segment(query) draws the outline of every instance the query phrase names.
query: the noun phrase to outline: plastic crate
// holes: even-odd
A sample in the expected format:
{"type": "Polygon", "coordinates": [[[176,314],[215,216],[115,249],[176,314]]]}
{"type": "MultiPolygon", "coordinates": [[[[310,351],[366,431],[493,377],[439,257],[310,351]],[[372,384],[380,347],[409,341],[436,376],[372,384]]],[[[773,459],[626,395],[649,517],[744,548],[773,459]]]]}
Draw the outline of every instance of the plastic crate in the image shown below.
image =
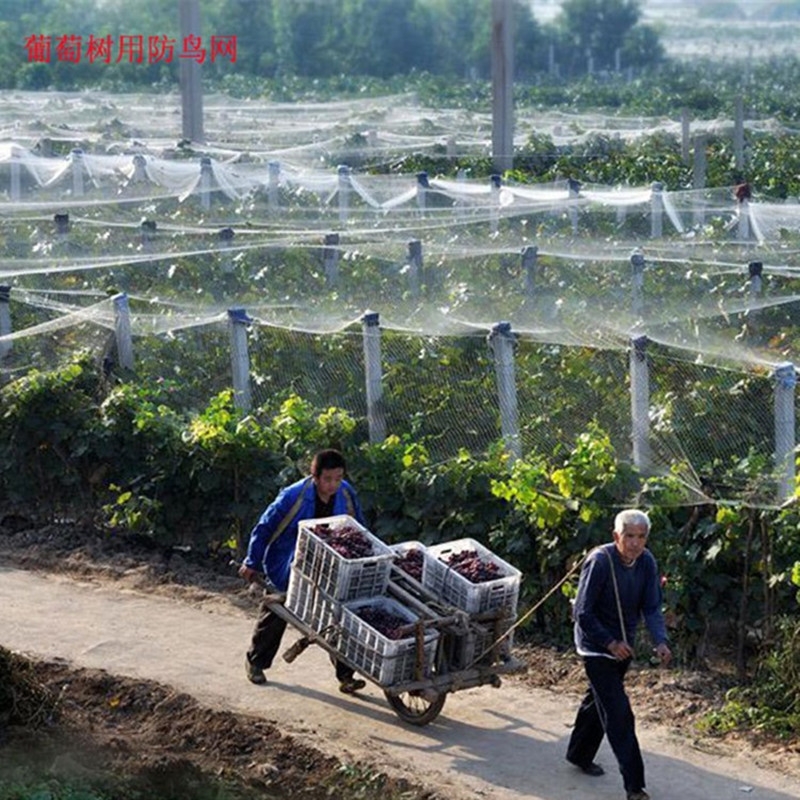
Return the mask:
{"type": "Polygon", "coordinates": [[[469,538],[428,546],[428,552],[431,558],[425,562],[425,569],[423,575],[423,585],[431,591],[443,602],[470,613],[477,613],[491,610],[505,606],[509,608],[512,621],[516,618],[521,576],[521,572],[497,556],[479,542],[469,538]],[[465,550],[475,550],[481,559],[493,561],[499,568],[499,578],[481,583],[473,583],[446,564],[448,557],[465,550]]]}
{"type": "MultiPolygon", "coordinates": [[[[396,614],[411,623],[418,621],[418,616],[400,603],[388,597],[374,597],[345,603],[343,607],[341,623],[342,631],[340,647],[341,653],[362,672],[369,675],[384,687],[416,678],[417,646],[416,636],[395,640],[386,637],[358,616],[357,612],[367,606],[376,607],[388,613],[396,614]]],[[[424,637],[423,652],[423,669],[421,677],[429,677],[439,637],[438,631],[427,630],[424,637]]]]}
{"type": "Polygon", "coordinates": [[[301,621],[312,628],[315,632],[319,632],[339,622],[341,615],[341,604],[328,596],[322,591],[309,579],[305,577],[296,569],[292,567],[285,603],[285,607],[301,621]]]}
{"type": "Polygon", "coordinates": [[[300,521],[298,528],[298,537],[293,566],[301,575],[310,580],[321,591],[333,600],[346,601],[379,595],[385,592],[388,585],[393,555],[389,547],[348,514],[329,517],[300,521]],[[312,531],[318,524],[326,524],[335,530],[350,526],[357,528],[372,545],[373,554],[366,558],[346,559],[312,531]]]}
{"type": "MultiPolygon", "coordinates": [[[[420,542],[416,541],[405,541],[407,542],[398,543],[390,546],[391,551],[397,556],[402,556],[411,551],[418,550],[423,554],[422,569],[422,574],[418,582],[423,585],[425,568],[426,563],[431,557],[428,552],[426,546],[420,542]]],[[[405,571],[401,570],[404,575],[414,580],[418,580],[405,571]]]]}

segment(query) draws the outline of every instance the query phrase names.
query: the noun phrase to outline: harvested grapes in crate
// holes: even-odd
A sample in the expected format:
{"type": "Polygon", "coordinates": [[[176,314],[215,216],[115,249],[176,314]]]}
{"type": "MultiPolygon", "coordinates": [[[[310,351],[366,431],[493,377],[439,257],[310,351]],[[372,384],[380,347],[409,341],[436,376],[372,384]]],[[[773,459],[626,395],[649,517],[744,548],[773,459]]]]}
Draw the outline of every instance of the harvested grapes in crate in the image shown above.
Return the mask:
{"type": "Polygon", "coordinates": [[[298,528],[298,538],[293,568],[310,581],[324,594],[336,601],[345,601],[383,594],[387,589],[393,556],[389,547],[348,514],[300,521],[298,528]]]}
{"type": "Polygon", "coordinates": [[[470,613],[483,612],[499,608],[506,608],[512,621],[516,616],[521,575],[520,571],[509,564],[474,539],[466,538],[427,547],[429,558],[425,571],[423,584],[443,602],[470,613]]]}
{"type": "Polygon", "coordinates": [[[431,629],[425,630],[421,655],[421,674],[417,676],[418,658],[418,643],[413,626],[419,618],[416,614],[392,598],[381,596],[344,603],[342,610],[342,633],[341,652],[362,672],[369,675],[383,687],[402,682],[429,677],[433,662],[440,633],[431,629]]]}
{"type": "Polygon", "coordinates": [[[391,549],[395,554],[394,565],[422,585],[423,577],[425,567],[425,563],[428,559],[426,547],[422,543],[415,541],[409,541],[397,544],[391,545],[391,549]]]}

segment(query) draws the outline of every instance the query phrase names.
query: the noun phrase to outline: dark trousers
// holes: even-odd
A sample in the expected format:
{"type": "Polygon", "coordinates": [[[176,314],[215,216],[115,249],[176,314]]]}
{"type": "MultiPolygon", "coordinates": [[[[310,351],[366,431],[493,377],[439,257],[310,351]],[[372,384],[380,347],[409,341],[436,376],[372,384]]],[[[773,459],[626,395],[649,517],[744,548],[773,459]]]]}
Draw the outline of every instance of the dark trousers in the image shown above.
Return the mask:
{"type": "MultiPolygon", "coordinates": [[[[257,621],[252,637],[250,647],[247,653],[248,660],[259,669],[269,669],[280,647],[282,638],[287,626],[287,622],[279,616],[273,613],[266,602],[262,602],[257,621]]],[[[352,679],[354,675],[354,671],[342,662],[332,659],[336,668],[336,677],[340,682],[352,679]]]]}
{"type": "Polygon", "coordinates": [[[602,657],[585,657],[584,665],[590,686],[578,711],[567,751],[567,760],[578,765],[587,765],[593,761],[605,734],[618,763],[626,792],[641,791],[645,787],[644,766],[635,730],[635,719],[624,686],[624,676],[630,664],[630,659],[621,662],[602,657]]]}

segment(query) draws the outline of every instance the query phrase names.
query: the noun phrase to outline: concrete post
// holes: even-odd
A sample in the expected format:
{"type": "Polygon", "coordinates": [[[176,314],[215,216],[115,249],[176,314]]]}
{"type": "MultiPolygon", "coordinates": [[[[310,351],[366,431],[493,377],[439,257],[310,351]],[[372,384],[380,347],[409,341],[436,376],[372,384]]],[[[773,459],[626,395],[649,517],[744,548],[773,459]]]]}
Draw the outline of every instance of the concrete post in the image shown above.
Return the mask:
{"type": "Polygon", "coordinates": [[[211,205],[211,190],[213,175],[211,158],[208,156],[203,156],[200,161],[200,185],[201,205],[204,210],[209,210],[211,205]]]}
{"type": "Polygon", "coordinates": [[[492,102],[492,157],[494,169],[501,174],[513,168],[513,0],[492,0],[491,19],[491,65],[493,97],[492,102]]]}
{"type": "Polygon", "coordinates": [[[134,360],[132,340],[132,334],[128,296],[121,292],[113,297],[115,316],[115,334],[118,362],[120,367],[127,370],[134,370],[134,360]]]}
{"type": "Polygon", "coordinates": [[[7,285],[0,285],[0,361],[6,358],[12,350],[12,344],[11,340],[3,340],[3,337],[8,336],[12,333],[12,326],[10,312],[10,295],[11,287],[7,285]]]}
{"type": "Polygon", "coordinates": [[[382,384],[381,333],[379,322],[379,314],[375,312],[367,312],[362,318],[363,340],[365,368],[368,430],[370,444],[381,443],[386,437],[386,423],[383,403],[382,384]]]}
{"type": "Polygon", "coordinates": [[[417,206],[423,214],[426,208],[427,192],[430,186],[427,172],[422,171],[416,174],[417,182],[417,206]]]}
{"type": "Polygon", "coordinates": [[[577,235],[578,231],[578,200],[581,187],[581,183],[577,179],[567,178],[569,201],[569,215],[571,222],[571,226],[573,235],[577,235]]]}
{"type": "Polygon", "coordinates": [[[84,173],[83,150],[79,148],[73,148],[69,157],[72,163],[73,196],[81,198],[84,194],[84,173]]]}
{"type": "MultiPolygon", "coordinates": [[[[706,172],[707,168],[706,149],[706,136],[703,134],[698,134],[694,139],[693,180],[693,189],[700,190],[706,188],[706,172]]],[[[699,203],[694,210],[693,219],[695,225],[702,225],[704,222],[704,209],[699,203]]]]}
{"type": "Polygon", "coordinates": [[[736,171],[740,173],[744,170],[745,163],[744,152],[744,110],[743,97],[740,95],[735,98],[734,140],[734,161],[736,171]]]}
{"type": "Polygon", "coordinates": [[[502,187],[502,180],[501,176],[497,174],[491,175],[490,212],[490,234],[495,235],[499,232],[499,228],[500,191],[502,187]]]}
{"type": "Polygon", "coordinates": [[[350,167],[346,165],[340,165],[338,168],[338,190],[339,212],[339,221],[344,226],[346,225],[349,211],[349,205],[351,189],[350,177],[351,173],[350,167]]]}
{"type": "Polygon", "coordinates": [[[339,233],[327,233],[324,238],[323,261],[326,283],[329,288],[334,288],[338,282],[339,243],[340,239],[339,233]]]}
{"type": "Polygon", "coordinates": [[[411,240],[408,245],[409,283],[410,290],[413,297],[419,297],[421,286],[423,282],[423,267],[422,244],[420,240],[411,240]]]}
{"type": "Polygon", "coordinates": [[[531,301],[535,299],[537,260],[538,260],[538,248],[535,246],[526,246],[522,251],[522,266],[524,278],[524,291],[526,300],[531,301]]]}
{"type": "Polygon", "coordinates": [[[243,308],[233,308],[228,310],[229,329],[231,345],[231,362],[234,399],[234,406],[244,412],[250,411],[252,406],[252,399],[250,381],[250,369],[247,332],[247,326],[253,321],[248,316],[243,308]]]}
{"type": "Polygon", "coordinates": [[[643,308],[644,273],[645,263],[644,255],[641,250],[637,248],[632,253],[630,257],[632,289],[631,308],[633,314],[637,319],[641,315],[643,308]]]}
{"type": "MultiPolygon", "coordinates": [[[[201,77],[201,66],[196,60],[189,58],[180,58],[179,77],[181,93],[182,117],[182,138],[191,142],[204,143],[205,139],[203,128],[203,97],[201,77]]],[[[179,26],[181,43],[193,36],[202,42],[199,0],[179,0],[179,26]]]]}
{"type": "Polygon", "coordinates": [[[221,253],[221,260],[222,272],[228,274],[232,273],[234,268],[231,250],[235,234],[234,228],[229,227],[225,227],[218,232],[218,246],[221,253]]]}
{"type": "Polygon", "coordinates": [[[776,387],[774,401],[775,435],[775,465],[778,479],[777,500],[781,504],[794,495],[796,480],[795,447],[795,389],[797,378],[794,363],[786,362],[777,367],[774,374],[776,387]]]}
{"type": "Polygon", "coordinates": [[[681,125],[682,137],[681,141],[682,145],[681,150],[683,163],[688,166],[691,162],[690,131],[690,117],[688,108],[683,108],[681,112],[681,125]]]}
{"type": "Polygon", "coordinates": [[[651,238],[661,238],[663,234],[663,184],[660,182],[653,182],[651,189],[651,238]]]}
{"type": "Polygon", "coordinates": [[[488,337],[488,342],[494,357],[500,412],[501,432],[505,447],[512,461],[521,457],[521,441],[519,429],[514,357],[515,337],[508,322],[500,322],[493,327],[488,337]]]}
{"type": "Polygon", "coordinates": [[[279,207],[279,190],[280,162],[272,160],[268,164],[268,208],[270,212],[276,211],[279,207]]]}
{"type": "Polygon", "coordinates": [[[649,369],[646,351],[647,343],[647,336],[640,336],[632,339],[630,355],[630,382],[632,426],[632,446],[634,466],[641,472],[646,473],[650,467],[651,459],[649,439],[649,369]]]}

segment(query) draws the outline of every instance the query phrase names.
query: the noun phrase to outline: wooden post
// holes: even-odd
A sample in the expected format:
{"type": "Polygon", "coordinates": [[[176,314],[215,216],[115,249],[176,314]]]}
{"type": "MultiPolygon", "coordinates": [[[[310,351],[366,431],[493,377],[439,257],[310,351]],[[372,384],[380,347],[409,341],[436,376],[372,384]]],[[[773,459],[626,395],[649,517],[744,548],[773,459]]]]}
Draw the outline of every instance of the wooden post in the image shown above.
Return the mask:
{"type": "Polygon", "coordinates": [[[501,322],[494,325],[488,337],[488,342],[494,357],[500,412],[501,432],[505,447],[512,461],[521,457],[521,441],[519,429],[516,384],[515,380],[514,357],[515,338],[509,322],[501,322]]]}
{"type": "Polygon", "coordinates": [[[12,326],[10,312],[10,295],[11,287],[8,285],[0,285],[0,362],[8,356],[12,349],[12,344],[11,340],[6,340],[2,337],[10,336],[12,332],[12,326]]]}
{"type": "Polygon", "coordinates": [[[411,240],[408,244],[409,285],[412,296],[416,298],[420,293],[420,289],[423,282],[423,267],[422,244],[420,240],[411,240]]]}
{"type": "Polygon", "coordinates": [[[632,427],[632,447],[634,464],[640,472],[648,472],[651,460],[649,437],[649,369],[646,351],[647,343],[647,336],[640,336],[632,339],[630,355],[630,380],[632,427]]]}
{"type": "Polygon", "coordinates": [[[70,159],[72,164],[73,196],[81,198],[84,194],[84,173],[83,150],[79,148],[75,148],[71,150],[70,159]]]}
{"type": "Polygon", "coordinates": [[[663,184],[660,182],[653,182],[651,189],[651,238],[661,238],[663,234],[663,184]]]}
{"type": "Polygon", "coordinates": [[[250,411],[252,404],[250,381],[250,369],[247,332],[247,327],[253,320],[248,316],[243,308],[233,308],[228,310],[229,329],[231,345],[231,356],[232,378],[234,397],[234,406],[244,412],[250,411]]]}
{"type": "Polygon", "coordinates": [[[369,440],[371,444],[380,443],[386,439],[386,424],[383,401],[382,384],[381,333],[379,323],[379,314],[375,312],[366,312],[362,318],[363,341],[365,366],[367,413],[369,440]]]}
{"type": "Polygon", "coordinates": [[[531,301],[535,299],[536,278],[536,274],[538,254],[538,248],[535,246],[525,246],[522,251],[522,266],[524,277],[524,291],[526,300],[531,301]]]}
{"type": "Polygon", "coordinates": [[[492,104],[493,121],[492,130],[492,147],[493,167],[497,172],[502,173],[513,168],[513,0],[492,0],[491,63],[493,97],[492,104]]]}
{"type": "Polygon", "coordinates": [[[349,207],[349,200],[351,189],[350,177],[351,171],[349,166],[341,164],[338,168],[338,191],[339,213],[339,221],[344,226],[347,222],[349,207]]]}
{"type": "Polygon", "coordinates": [[[778,477],[777,498],[779,503],[783,503],[794,495],[796,479],[795,470],[795,389],[797,378],[794,363],[786,362],[777,367],[774,374],[776,384],[774,402],[775,436],[775,465],[778,477]]]}
{"type": "MultiPolygon", "coordinates": [[[[203,128],[203,100],[200,63],[191,58],[180,58],[179,70],[182,110],[182,138],[191,142],[204,143],[205,139],[203,128]]],[[[180,41],[183,42],[194,37],[202,42],[200,16],[199,0],[179,0],[179,19],[180,41]]]]}
{"type": "Polygon", "coordinates": [[[130,314],[128,296],[121,292],[113,297],[115,316],[115,334],[118,362],[120,367],[127,370],[134,370],[134,360],[130,314]]]}
{"type": "Polygon", "coordinates": [[[323,258],[324,272],[327,286],[331,288],[335,287],[338,282],[339,243],[340,239],[339,233],[327,233],[324,239],[323,258]]]}

